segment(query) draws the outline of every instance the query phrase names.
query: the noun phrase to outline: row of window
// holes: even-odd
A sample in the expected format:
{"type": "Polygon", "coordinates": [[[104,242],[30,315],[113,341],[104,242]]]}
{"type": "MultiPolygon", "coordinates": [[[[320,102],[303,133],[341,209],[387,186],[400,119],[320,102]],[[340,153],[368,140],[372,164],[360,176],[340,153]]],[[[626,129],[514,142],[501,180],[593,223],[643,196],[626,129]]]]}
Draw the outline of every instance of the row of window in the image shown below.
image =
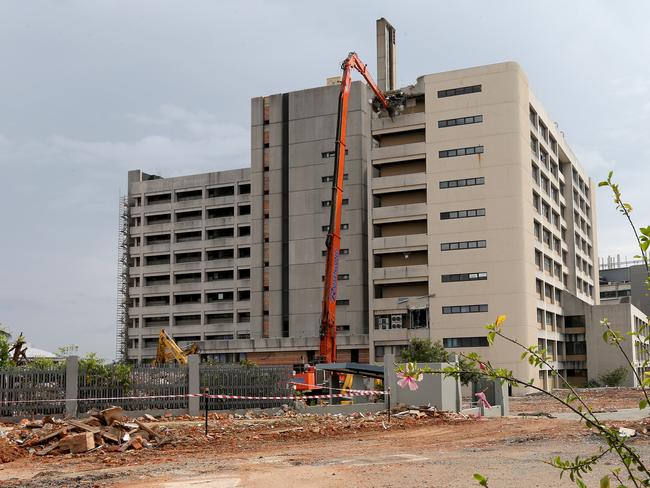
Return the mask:
{"type": "MultiPolygon", "coordinates": [[[[340,230],[348,230],[349,228],[349,224],[347,223],[341,223],[340,228],[340,230]]],[[[323,225],[322,227],[322,231],[325,232],[329,232],[329,225],[323,225]]]]}
{"type": "MultiPolygon", "coordinates": [[[[329,176],[324,176],[321,178],[322,182],[333,182],[334,180],[334,175],[327,175],[329,176]]],[[[346,181],[350,178],[349,177],[348,173],[344,173],[343,178],[344,181],[346,181]]]]}
{"type": "MultiPolygon", "coordinates": [[[[349,255],[349,249],[345,248],[341,248],[339,251],[339,254],[342,255],[349,255]]],[[[327,256],[327,250],[322,250],[322,256],[327,256]]]]}
{"type": "MultiPolygon", "coordinates": [[[[202,199],[204,194],[203,189],[192,189],[190,190],[176,190],[174,193],[176,202],[180,202],[192,200],[202,199]]],[[[212,198],[230,196],[235,196],[235,185],[228,185],[219,187],[207,188],[207,198],[212,198]]],[[[157,194],[145,195],[145,204],[148,205],[171,203],[172,199],[172,192],[167,192],[157,194]]],[[[242,195],[251,193],[251,187],[250,183],[238,183],[238,194],[242,195]]],[[[134,196],[131,199],[130,205],[135,207],[141,205],[141,196],[134,196]]]]}
{"type": "Polygon", "coordinates": [[[463,87],[459,87],[443,90],[438,91],[438,98],[442,98],[480,92],[482,91],[482,85],[474,85],[463,87]]]}
{"type": "Polygon", "coordinates": [[[488,304],[475,304],[473,305],[444,306],[442,308],[442,313],[446,314],[473,313],[488,312],[488,304]]]}
{"type": "Polygon", "coordinates": [[[456,219],[476,217],[481,217],[486,215],[485,208],[480,208],[474,209],[443,212],[440,213],[440,220],[456,219]]]}
{"type": "Polygon", "coordinates": [[[474,178],[469,178],[452,180],[440,181],[439,186],[440,189],[444,189],[462,187],[468,186],[483,185],[485,184],[485,177],[476,177],[474,178]]]}
{"type": "Polygon", "coordinates": [[[483,123],[483,115],[476,115],[474,116],[464,117],[442,120],[438,121],[438,128],[451,127],[461,125],[465,125],[477,123],[483,123]]]}
{"type": "Polygon", "coordinates": [[[465,241],[445,243],[441,243],[441,251],[445,251],[462,250],[469,249],[486,248],[487,245],[486,240],[476,240],[474,241],[465,241]]]}
{"type": "Polygon", "coordinates": [[[453,282],[466,281],[487,280],[487,272],[476,272],[472,273],[445,274],[441,275],[442,282],[453,282]]]}
{"type": "MultiPolygon", "coordinates": [[[[169,294],[161,295],[144,296],[141,302],[140,297],[131,297],[129,306],[134,307],[138,307],[142,306],[146,307],[167,306],[172,304],[172,299],[174,305],[195,304],[221,302],[232,302],[235,297],[234,291],[219,291],[217,292],[195,293],[188,293],[174,294],[172,298],[169,294]]],[[[250,290],[240,288],[237,292],[237,301],[246,301],[250,300],[250,290]]]]}
{"type": "Polygon", "coordinates": [[[488,347],[487,337],[483,336],[477,337],[470,337],[448,338],[443,338],[443,347],[446,348],[484,347],[488,347]]]}
{"type": "MultiPolygon", "coordinates": [[[[170,285],[173,275],[174,284],[200,283],[202,282],[223,281],[234,280],[235,272],[233,269],[225,269],[227,270],[207,271],[204,273],[200,271],[196,272],[167,274],[153,275],[144,275],[144,287],[170,285]]],[[[237,279],[243,280],[250,279],[250,268],[241,268],[237,270],[237,279]]],[[[129,287],[140,287],[142,282],[140,276],[131,276],[129,279],[129,287]]]]}
{"type": "Polygon", "coordinates": [[[481,144],[480,146],[467,147],[463,148],[459,148],[439,151],[439,158],[445,158],[476,154],[480,154],[484,152],[484,148],[481,144]]]}
{"type": "MultiPolygon", "coordinates": [[[[190,251],[188,252],[178,252],[173,254],[176,264],[180,263],[199,262],[204,260],[203,251],[190,251]]],[[[232,259],[236,256],[234,249],[222,249],[218,250],[210,250],[205,252],[205,261],[225,259],[232,259]]],[[[171,264],[171,254],[144,255],[144,266],[171,264]]],[[[250,258],[250,247],[239,247],[237,250],[237,258],[250,258]]],[[[130,266],[135,267],[141,266],[141,261],[140,256],[131,257],[130,266]]]]}

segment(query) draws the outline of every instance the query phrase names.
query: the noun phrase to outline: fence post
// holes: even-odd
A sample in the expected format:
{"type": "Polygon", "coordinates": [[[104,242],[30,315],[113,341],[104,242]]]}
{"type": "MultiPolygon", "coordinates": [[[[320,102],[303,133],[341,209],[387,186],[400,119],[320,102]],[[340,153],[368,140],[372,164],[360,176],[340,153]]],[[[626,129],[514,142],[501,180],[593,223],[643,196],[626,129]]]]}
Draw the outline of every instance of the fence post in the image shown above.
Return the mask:
{"type": "Polygon", "coordinates": [[[77,400],[78,396],[79,367],[78,356],[69,356],[66,358],[65,395],[66,400],[65,405],[65,414],[66,418],[75,417],[77,416],[77,412],[78,404],[77,400]]]}
{"type": "MultiPolygon", "coordinates": [[[[193,354],[188,357],[188,382],[189,380],[188,389],[188,394],[200,394],[200,358],[198,354],[193,354]]],[[[194,416],[200,415],[200,396],[193,396],[188,398],[188,410],[189,415],[194,416]]]]}
{"type": "MultiPolygon", "coordinates": [[[[397,383],[397,379],[395,371],[395,356],[392,354],[386,354],[384,357],[384,367],[383,390],[386,391],[390,390],[393,394],[392,405],[395,406],[399,403],[399,393],[397,383]]],[[[386,409],[391,407],[388,396],[386,394],[385,399],[386,409]]]]}

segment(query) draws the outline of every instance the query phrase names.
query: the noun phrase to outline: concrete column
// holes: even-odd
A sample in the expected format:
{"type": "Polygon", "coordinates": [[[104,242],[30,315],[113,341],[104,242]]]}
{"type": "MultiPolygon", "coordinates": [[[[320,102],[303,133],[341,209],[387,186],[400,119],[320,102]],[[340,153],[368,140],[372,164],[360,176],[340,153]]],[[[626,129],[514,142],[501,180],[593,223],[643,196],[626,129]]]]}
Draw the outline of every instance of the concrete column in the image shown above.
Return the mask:
{"type": "Polygon", "coordinates": [[[390,91],[396,89],[397,82],[396,79],[396,50],[395,29],[385,18],[381,18],[376,21],[377,70],[377,85],[381,91],[390,91]]]}
{"type": "Polygon", "coordinates": [[[72,418],[77,416],[77,409],[78,387],[79,365],[79,360],[78,356],[69,356],[66,358],[65,395],[66,400],[65,405],[65,414],[66,418],[72,418]]]}
{"type": "MultiPolygon", "coordinates": [[[[395,356],[392,354],[386,354],[384,357],[384,389],[386,392],[390,386],[391,394],[391,406],[393,407],[397,404],[398,400],[398,392],[397,379],[395,371],[395,356]]],[[[388,398],[386,395],[385,399],[387,408],[388,406],[388,398]]]]}
{"type": "MultiPolygon", "coordinates": [[[[200,394],[200,358],[198,354],[193,354],[188,357],[188,394],[200,394]]],[[[196,416],[200,415],[200,397],[189,397],[188,402],[188,410],[189,415],[196,416]]]]}

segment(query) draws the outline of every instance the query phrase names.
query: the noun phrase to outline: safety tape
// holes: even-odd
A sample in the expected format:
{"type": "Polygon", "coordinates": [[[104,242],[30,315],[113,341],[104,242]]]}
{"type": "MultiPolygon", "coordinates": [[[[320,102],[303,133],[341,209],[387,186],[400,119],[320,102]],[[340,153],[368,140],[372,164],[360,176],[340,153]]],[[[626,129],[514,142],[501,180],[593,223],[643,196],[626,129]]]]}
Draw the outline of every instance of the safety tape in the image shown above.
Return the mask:
{"type": "Polygon", "coordinates": [[[324,384],[320,385],[314,385],[297,382],[288,382],[290,384],[298,386],[298,385],[306,387],[312,389],[321,389],[341,391],[344,392],[369,394],[369,395],[373,394],[382,395],[386,393],[382,391],[370,390],[359,390],[343,388],[334,388],[324,384]]]}
{"type": "Polygon", "coordinates": [[[188,394],[166,395],[138,396],[107,397],[85,398],[50,399],[34,400],[0,400],[0,406],[6,405],[25,404],[36,404],[52,403],[75,402],[129,400],[164,399],[181,398],[200,397],[212,399],[228,399],[251,400],[292,400],[311,399],[334,398],[344,398],[352,396],[363,396],[382,395],[387,393],[385,392],[370,390],[353,390],[348,393],[308,395],[274,396],[251,396],[220,394],[188,394]]]}

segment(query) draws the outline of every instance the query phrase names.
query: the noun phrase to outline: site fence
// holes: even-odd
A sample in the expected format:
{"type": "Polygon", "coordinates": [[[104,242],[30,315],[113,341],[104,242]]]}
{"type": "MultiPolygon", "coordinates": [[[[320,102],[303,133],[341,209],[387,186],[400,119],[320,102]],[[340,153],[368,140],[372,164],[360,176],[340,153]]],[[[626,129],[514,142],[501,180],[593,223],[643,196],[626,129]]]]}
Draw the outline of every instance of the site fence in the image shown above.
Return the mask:
{"type": "Polygon", "coordinates": [[[188,365],[166,365],[162,366],[140,365],[128,367],[90,368],[80,367],[78,358],[73,356],[49,369],[32,369],[21,367],[0,369],[0,419],[11,419],[49,415],[62,415],[73,417],[94,409],[99,410],[112,406],[119,406],[135,415],[148,412],[157,413],[170,411],[174,414],[188,413],[197,416],[205,407],[205,400],[209,410],[222,410],[277,407],[291,400],[206,399],[200,396],[207,390],[211,394],[264,397],[275,396],[290,396],[293,392],[291,385],[291,368],[284,366],[200,365],[198,356],[191,356],[188,365]]]}

